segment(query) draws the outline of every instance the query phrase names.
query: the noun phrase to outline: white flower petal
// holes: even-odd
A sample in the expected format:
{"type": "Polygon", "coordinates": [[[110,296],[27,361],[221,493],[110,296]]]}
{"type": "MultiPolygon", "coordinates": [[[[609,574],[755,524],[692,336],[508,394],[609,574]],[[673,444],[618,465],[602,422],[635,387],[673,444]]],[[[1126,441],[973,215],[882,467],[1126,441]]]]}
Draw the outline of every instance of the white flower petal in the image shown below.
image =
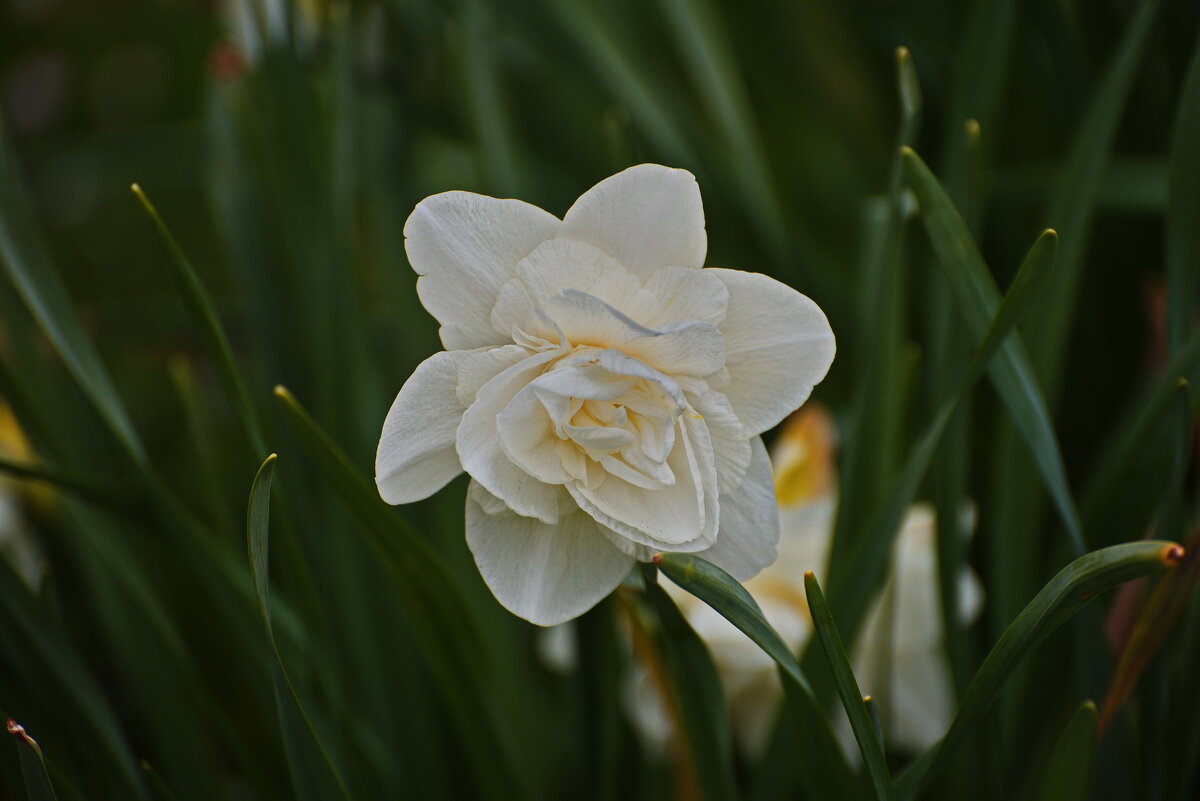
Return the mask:
{"type": "Polygon", "coordinates": [[[412,268],[421,276],[416,286],[422,303],[441,325],[441,340],[448,351],[509,343],[509,336],[497,334],[491,324],[491,311],[501,286],[516,274],[516,265],[542,242],[554,237],[561,223],[552,215],[523,201],[493,198],[455,190],[429,197],[419,203],[405,224],[406,250],[412,268]]]}
{"type": "MultiPolygon", "coordinates": [[[[752,438],[746,434],[745,430],[725,396],[719,392],[707,391],[694,398],[694,408],[703,418],[713,443],[718,485],[718,491],[723,494],[730,492],[740,487],[752,460],[752,438]]],[[[770,470],[769,459],[765,469],[770,470]]]]}
{"type": "Polygon", "coordinates": [[[760,437],[751,440],[752,460],[740,486],[735,491],[720,495],[720,525],[715,545],[697,554],[716,565],[740,581],[746,581],[776,560],[777,546],[780,539],[779,516],[775,500],[770,460],[760,437]]]}
{"type": "Polygon", "coordinates": [[[563,485],[572,478],[563,468],[559,447],[560,443],[571,448],[556,437],[553,423],[537,395],[537,382],[532,382],[521,389],[496,418],[500,444],[505,454],[513,463],[538,480],[547,484],[563,485]]]}
{"type": "Polygon", "coordinates": [[[687,171],[650,164],[644,164],[630,168],[599,183],[580,197],[565,215],[559,236],[584,241],[596,246],[637,274],[644,275],[664,266],[701,267],[705,259],[707,244],[700,191],[693,175],[687,171]]]}
{"type": "Polygon", "coordinates": [[[578,616],[592,607],[617,587],[633,565],[633,559],[613,547],[591,518],[579,512],[563,517],[555,526],[512,514],[487,515],[472,494],[468,498],[466,516],[467,541],[484,581],[500,603],[516,615],[540,626],[557,625],[578,616]]]}
{"type": "Polygon", "coordinates": [[[459,366],[475,354],[465,351],[448,351],[438,353],[422,362],[401,388],[386,417],[376,455],[375,471],[378,490],[385,501],[392,504],[410,503],[430,496],[461,472],[462,468],[455,446],[456,433],[465,409],[456,396],[459,366]]]}
{"type": "Polygon", "coordinates": [[[686,321],[669,324],[658,331],[644,326],[595,296],[579,290],[568,290],[545,301],[542,307],[546,314],[553,319],[571,344],[617,349],[627,355],[641,360],[668,375],[703,377],[719,370],[726,364],[723,337],[715,325],[700,321],[686,321]]]}
{"type": "Polygon", "coordinates": [[[517,345],[507,345],[502,347],[490,348],[466,352],[471,355],[461,362],[458,371],[456,394],[464,409],[473,403],[480,389],[493,378],[530,355],[530,351],[517,345]]]}
{"type": "Polygon", "coordinates": [[[725,319],[729,293],[723,281],[709,270],[698,271],[688,268],[669,266],[654,271],[643,283],[644,289],[654,295],[660,307],[656,314],[643,320],[644,324],[653,327],[660,327],[671,323],[694,320],[720,325],[725,319]]]}
{"type": "Polygon", "coordinates": [[[731,381],[724,391],[749,435],[759,434],[777,424],[806,400],[813,386],[825,376],[834,358],[835,340],[825,315],[812,300],[770,277],[761,274],[722,269],[711,269],[726,285],[729,291],[727,315],[720,328],[725,340],[726,365],[731,381]]]}
{"type": "Polygon", "coordinates": [[[640,280],[624,266],[598,247],[581,241],[560,238],[544,242],[517,265],[516,274],[535,304],[540,304],[549,298],[571,289],[587,292],[620,309],[635,319],[655,313],[660,303],[654,294],[642,288],[640,280]]]}
{"type": "Polygon", "coordinates": [[[545,352],[532,355],[503,371],[480,389],[474,403],[467,409],[457,430],[456,447],[463,468],[490,493],[498,497],[510,508],[519,514],[537,518],[547,523],[556,523],[559,517],[558,505],[561,488],[543,483],[515,465],[503,451],[499,439],[497,418],[514,396],[558,355],[554,352],[545,352]]]}
{"type": "Polygon", "coordinates": [[[676,476],[675,484],[659,490],[647,490],[610,475],[594,490],[576,484],[568,485],[568,491],[582,509],[616,534],[638,544],[660,551],[692,552],[704,549],[715,541],[719,519],[718,497],[711,441],[703,424],[685,412],[678,422],[677,441],[667,463],[676,476]]]}

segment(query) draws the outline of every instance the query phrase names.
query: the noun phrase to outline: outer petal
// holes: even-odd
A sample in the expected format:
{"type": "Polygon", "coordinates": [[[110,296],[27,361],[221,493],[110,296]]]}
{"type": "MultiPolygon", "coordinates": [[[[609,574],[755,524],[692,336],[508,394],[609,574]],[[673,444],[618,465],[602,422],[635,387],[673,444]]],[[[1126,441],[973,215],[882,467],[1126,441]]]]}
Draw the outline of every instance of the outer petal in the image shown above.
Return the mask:
{"type": "Polygon", "coordinates": [[[542,242],[554,237],[561,223],[552,215],[523,201],[493,198],[459,190],[431,196],[420,202],[405,223],[406,249],[411,266],[421,276],[416,287],[423,306],[440,322],[442,343],[449,350],[504,344],[510,340],[494,331],[490,317],[500,286],[515,275],[516,264],[542,242]]]}
{"type": "Polygon", "coordinates": [[[543,352],[531,356],[503,371],[480,389],[475,401],[464,414],[456,435],[456,448],[463,468],[491,494],[498,497],[510,508],[519,514],[538,518],[548,524],[558,521],[558,500],[562,488],[542,483],[512,463],[501,448],[497,426],[497,417],[519,391],[551,361],[560,354],[553,352],[543,352]]]}
{"type": "Polygon", "coordinates": [[[730,290],[726,321],[719,326],[725,339],[727,367],[731,380],[724,391],[749,435],[758,434],[774,426],[806,400],[814,385],[825,376],[833,360],[836,348],[833,334],[825,315],[812,300],[768,276],[735,270],[713,269],[730,290]]]}
{"type": "Polygon", "coordinates": [[[658,268],[667,266],[702,267],[705,258],[707,245],[701,196],[694,176],[685,170],[669,168],[652,164],[643,164],[628,169],[602,181],[580,197],[565,215],[559,236],[584,241],[600,248],[635,273],[644,276],[658,268]]]}
{"type": "Polygon", "coordinates": [[[654,491],[637,487],[610,474],[594,491],[573,483],[567,488],[580,507],[615,535],[654,549],[685,552],[702,550],[715,542],[719,520],[719,509],[711,442],[702,423],[691,419],[686,411],[680,419],[676,445],[667,462],[677,478],[673,486],[654,491]]]}
{"type": "Polygon", "coordinates": [[[477,354],[469,351],[449,351],[438,353],[422,362],[404,384],[386,416],[376,456],[376,483],[382,498],[390,504],[410,503],[430,496],[461,472],[462,468],[455,446],[455,435],[466,408],[459,402],[456,392],[460,365],[477,354]]]}
{"type": "Polygon", "coordinates": [[[487,515],[474,498],[475,493],[470,493],[466,509],[466,538],[482,577],[499,602],[513,613],[538,625],[547,626],[560,624],[585,612],[612,591],[629,571],[635,561],[610,544],[591,518],[580,512],[565,516],[554,526],[512,514],[487,515]]]}
{"type": "Polygon", "coordinates": [[[780,537],[779,516],[775,499],[771,465],[766,449],[758,436],[751,441],[752,459],[741,485],[734,491],[720,496],[720,525],[716,542],[712,547],[697,554],[728,572],[739,581],[745,581],[775,561],[780,537]]]}
{"type": "MultiPolygon", "coordinates": [[[[717,391],[707,391],[697,397],[693,396],[695,410],[702,415],[713,444],[719,492],[725,494],[739,489],[753,458],[752,438],[748,436],[725,396],[717,391]]],[[[770,471],[770,463],[768,459],[766,468],[770,471]]],[[[774,502],[772,494],[772,508],[774,502]]]]}

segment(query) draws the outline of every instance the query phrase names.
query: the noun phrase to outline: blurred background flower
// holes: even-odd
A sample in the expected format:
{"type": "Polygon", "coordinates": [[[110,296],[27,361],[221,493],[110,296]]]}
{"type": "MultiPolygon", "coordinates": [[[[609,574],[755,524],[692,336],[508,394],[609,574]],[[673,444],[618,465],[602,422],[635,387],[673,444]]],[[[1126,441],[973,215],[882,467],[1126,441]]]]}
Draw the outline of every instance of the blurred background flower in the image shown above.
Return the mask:
{"type": "MultiPolygon", "coordinates": [[[[955,706],[955,695],[944,646],[937,578],[936,526],[932,507],[923,503],[910,508],[895,539],[887,579],[873,601],[849,655],[860,689],[879,705],[887,743],[900,750],[916,754],[936,741],[948,728],[955,706]]],[[[744,584],[792,652],[803,652],[813,632],[804,588],[803,575],[811,570],[821,579],[826,575],[837,503],[835,428],[827,410],[810,403],[787,420],[771,454],[781,521],[778,560],[744,584]]],[[[763,650],[711,607],[672,584],[665,584],[692,626],[710,648],[722,681],[737,742],[752,760],[761,758],[784,695],[775,663],[763,650]]],[[[676,734],[650,674],[644,668],[637,673],[626,700],[632,716],[646,740],[661,750],[676,734]]],[[[958,576],[958,606],[964,625],[976,620],[982,608],[983,591],[975,572],[965,567],[958,576]]],[[[857,761],[859,751],[840,706],[833,712],[847,756],[857,761]]]]}

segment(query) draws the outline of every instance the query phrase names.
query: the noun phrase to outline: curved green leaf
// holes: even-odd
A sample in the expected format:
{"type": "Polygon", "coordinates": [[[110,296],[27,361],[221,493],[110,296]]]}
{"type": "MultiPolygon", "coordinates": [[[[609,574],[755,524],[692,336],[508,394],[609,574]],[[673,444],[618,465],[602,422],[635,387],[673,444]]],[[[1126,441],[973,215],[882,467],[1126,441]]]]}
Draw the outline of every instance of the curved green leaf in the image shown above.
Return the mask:
{"type": "Polygon", "coordinates": [[[22,183],[17,163],[4,133],[0,129],[0,264],[36,322],[61,355],[69,371],[135,462],[145,466],[147,457],[139,437],[93,344],[86,334],[60,277],[37,234],[33,218],[21,189],[22,183]]]}
{"type": "Polygon", "coordinates": [[[1056,234],[1048,229],[1037,239],[1027,255],[953,392],[946,400],[909,454],[879,512],[872,518],[848,555],[831,563],[829,585],[838,605],[838,617],[844,630],[853,634],[866,611],[869,601],[885,572],[892,541],[946,430],[958,406],[967,395],[982,372],[987,369],[1045,282],[1054,265],[1057,242],[1056,234]]]}
{"type": "Polygon", "coordinates": [[[302,445],[330,487],[339,495],[360,524],[359,530],[393,580],[393,586],[409,613],[408,618],[434,680],[453,716],[472,762],[475,782],[486,797],[504,801],[529,797],[529,790],[518,768],[507,726],[497,707],[498,700],[489,686],[490,654],[479,647],[485,640],[458,582],[441,556],[380,498],[374,485],[353,467],[346,455],[286,389],[280,386],[274,392],[302,445]]]}
{"type": "Polygon", "coordinates": [[[23,778],[29,801],[58,801],[51,783],[45,765],[41,749],[37,742],[14,720],[10,718],[7,722],[7,731],[16,738],[23,778]]]}
{"type": "Polygon", "coordinates": [[[1160,541],[1143,541],[1113,546],[1090,553],[1077,559],[1061,570],[1034,598],[1003,633],[975,675],[965,694],[961,705],[947,733],[931,748],[897,777],[897,797],[906,801],[920,795],[953,752],[979,723],[999,692],[1006,678],[1030,650],[1066,621],[1098,593],[1127,581],[1160,572],[1177,564],[1184,555],[1183,548],[1175,543],[1160,541]]]}
{"type": "Polygon", "coordinates": [[[648,581],[643,596],[645,605],[634,609],[641,614],[643,628],[651,637],[662,660],[663,678],[671,694],[670,702],[687,746],[688,773],[695,781],[695,787],[679,794],[687,797],[694,791],[700,798],[721,801],[737,797],[731,744],[732,740],[724,695],[719,675],[705,644],[690,626],[672,600],[657,582],[648,581]]]}
{"type": "Polygon", "coordinates": [[[804,577],[805,590],[814,626],[832,671],[836,687],[850,722],[877,799],[881,801],[893,798],[892,780],[887,765],[881,737],[876,731],[877,715],[873,716],[868,709],[854,675],[841,638],[828,605],[814,573],[808,570],[804,577]]]}
{"type": "MultiPolygon", "coordinates": [[[[930,170],[914,151],[904,147],[903,160],[906,177],[921,206],[921,216],[968,327],[980,337],[986,331],[1000,302],[998,289],[965,223],[930,170]]],[[[1018,338],[1003,343],[996,361],[988,368],[995,387],[1032,454],[1048,490],[1063,521],[1073,550],[1079,555],[1086,551],[1079,516],[1072,498],[1057,438],[1052,427],[1048,408],[1023,345],[1018,338]]]]}
{"type": "Polygon", "coordinates": [[[272,654],[272,672],[277,710],[284,747],[291,773],[295,796],[303,801],[348,800],[349,796],[341,778],[307,713],[283,664],[273,631],[269,603],[268,547],[271,486],[276,455],[272,453],[262,464],[253,482],[248,503],[246,524],[248,557],[263,626],[272,654]]]}
{"type": "Polygon", "coordinates": [[[1179,350],[1194,319],[1200,293],[1200,231],[1196,223],[1200,218],[1200,194],[1195,190],[1200,184],[1200,112],[1200,44],[1194,50],[1182,91],[1173,134],[1168,175],[1167,226],[1166,230],[1167,324],[1168,349],[1173,353],[1179,350]]]}
{"type": "Polygon", "coordinates": [[[787,704],[799,714],[796,732],[799,741],[794,758],[806,773],[805,782],[812,796],[824,799],[849,799],[861,797],[861,786],[851,770],[823,711],[795,657],[765,618],[757,603],[744,587],[724,571],[699,557],[690,554],[666,553],[654,557],[658,566],[673,582],[706,603],[732,623],[767,653],[791,681],[785,683],[785,690],[790,686],[787,704]]]}
{"type": "Polygon", "coordinates": [[[1028,797],[1032,801],[1086,801],[1097,744],[1097,708],[1091,700],[1083,703],[1070,719],[1060,735],[1028,797]]]}
{"type": "Polygon", "coordinates": [[[130,187],[155,226],[169,255],[168,262],[171,266],[171,275],[187,312],[192,319],[217,372],[220,382],[242,426],[245,436],[256,454],[266,451],[265,439],[249,393],[233,354],[230,344],[206,289],[176,239],[139,185],[135,183],[130,187]]]}

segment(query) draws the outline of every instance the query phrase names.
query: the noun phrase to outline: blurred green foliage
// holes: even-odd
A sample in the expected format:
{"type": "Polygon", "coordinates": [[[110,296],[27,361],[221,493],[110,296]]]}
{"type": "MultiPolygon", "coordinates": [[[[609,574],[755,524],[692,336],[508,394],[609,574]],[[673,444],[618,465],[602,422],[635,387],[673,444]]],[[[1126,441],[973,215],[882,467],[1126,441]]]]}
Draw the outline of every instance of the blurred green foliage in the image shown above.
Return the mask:
{"type": "MultiPolygon", "coordinates": [[[[385,410],[412,367],[439,347],[404,256],[402,223],[418,199],[451,188],[524,198],[557,214],[596,180],[643,160],[684,167],[697,174],[706,204],[710,264],[768,272],[817,300],[838,334],[839,358],[815,397],[834,410],[841,428],[842,508],[828,593],[833,618],[849,641],[871,554],[886,553],[888,505],[928,497],[949,521],[970,497],[981,520],[971,544],[950,524],[938,545],[944,587],[967,560],[985,576],[989,612],[971,631],[950,624],[946,644],[960,698],[984,657],[1043,584],[1081,552],[1144,537],[1184,541],[1195,520],[1194,428],[1200,355],[1195,326],[1200,276],[1200,6],[1189,0],[1081,2],[817,0],[741,4],[714,0],[395,0],[376,2],[14,0],[0,9],[0,390],[43,460],[36,474],[62,489],[54,502],[26,504],[50,567],[36,592],[0,564],[0,706],[39,740],[59,798],[314,798],[290,777],[316,776],[356,798],[651,798],[696,792],[695,777],[715,776],[755,800],[813,793],[787,717],[760,765],[667,763],[642,753],[618,702],[625,654],[608,601],[579,623],[581,669],[559,676],[535,659],[532,628],[501,610],[481,583],[462,538],[463,482],[397,514],[363,491],[385,410]],[[1023,255],[1048,226],[1060,239],[1056,265],[991,372],[938,422],[1023,255]],[[279,452],[271,514],[269,641],[257,606],[266,573],[246,562],[246,497],[268,450],[279,452]],[[962,217],[940,242],[926,200],[916,205],[896,145],[921,153],[962,217]],[[128,188],[136,180],[154,203],[200,280],[192,282],[128,188]],[[204,321],[208,294],[232,351],[235,381],[204,321]],[[969,235],[978,243],[978,259],[952,260],[969,235]],[[326,751],[334,778],[301,757],[326,751]],[[908,47],[897,91],[896,47],[908,47]]],[[[1034,651],[928,789],[929,798],[1007,798],[1081,781],[1094,798],[1193,799],[1200,793],[1200,596],[1176,590],[1181,601],[1145,659],[1123,655],[1145,672],[1098,742],[1091,776],[1071,754],[1091,754],[1081,703],[1102,702],[1140,602],[1135,591],[1103,599],[1034,651]]],[[[704,660],[663,594],[654,589],[642,604],[670,661],[704,660]]],[[[18,749],[0,749],[0,798],[21,797],[18,749]]],[[[801,660],[815,693],[832,704],[834,684],[821,654],[801,660]]],[[[257,497],[258,547],[265,549],[266,487],[257,497]]],[[[714,690],[706,667],[693,677],[698,698],[714,690]]],[[[710,696],[693,714],[723,718],[710,696]]],[[[958,621],[952,593],[943,593],[946,621],[958,621]]],[[[897,770],[917,755],[888,753],[897,770]]]]}

